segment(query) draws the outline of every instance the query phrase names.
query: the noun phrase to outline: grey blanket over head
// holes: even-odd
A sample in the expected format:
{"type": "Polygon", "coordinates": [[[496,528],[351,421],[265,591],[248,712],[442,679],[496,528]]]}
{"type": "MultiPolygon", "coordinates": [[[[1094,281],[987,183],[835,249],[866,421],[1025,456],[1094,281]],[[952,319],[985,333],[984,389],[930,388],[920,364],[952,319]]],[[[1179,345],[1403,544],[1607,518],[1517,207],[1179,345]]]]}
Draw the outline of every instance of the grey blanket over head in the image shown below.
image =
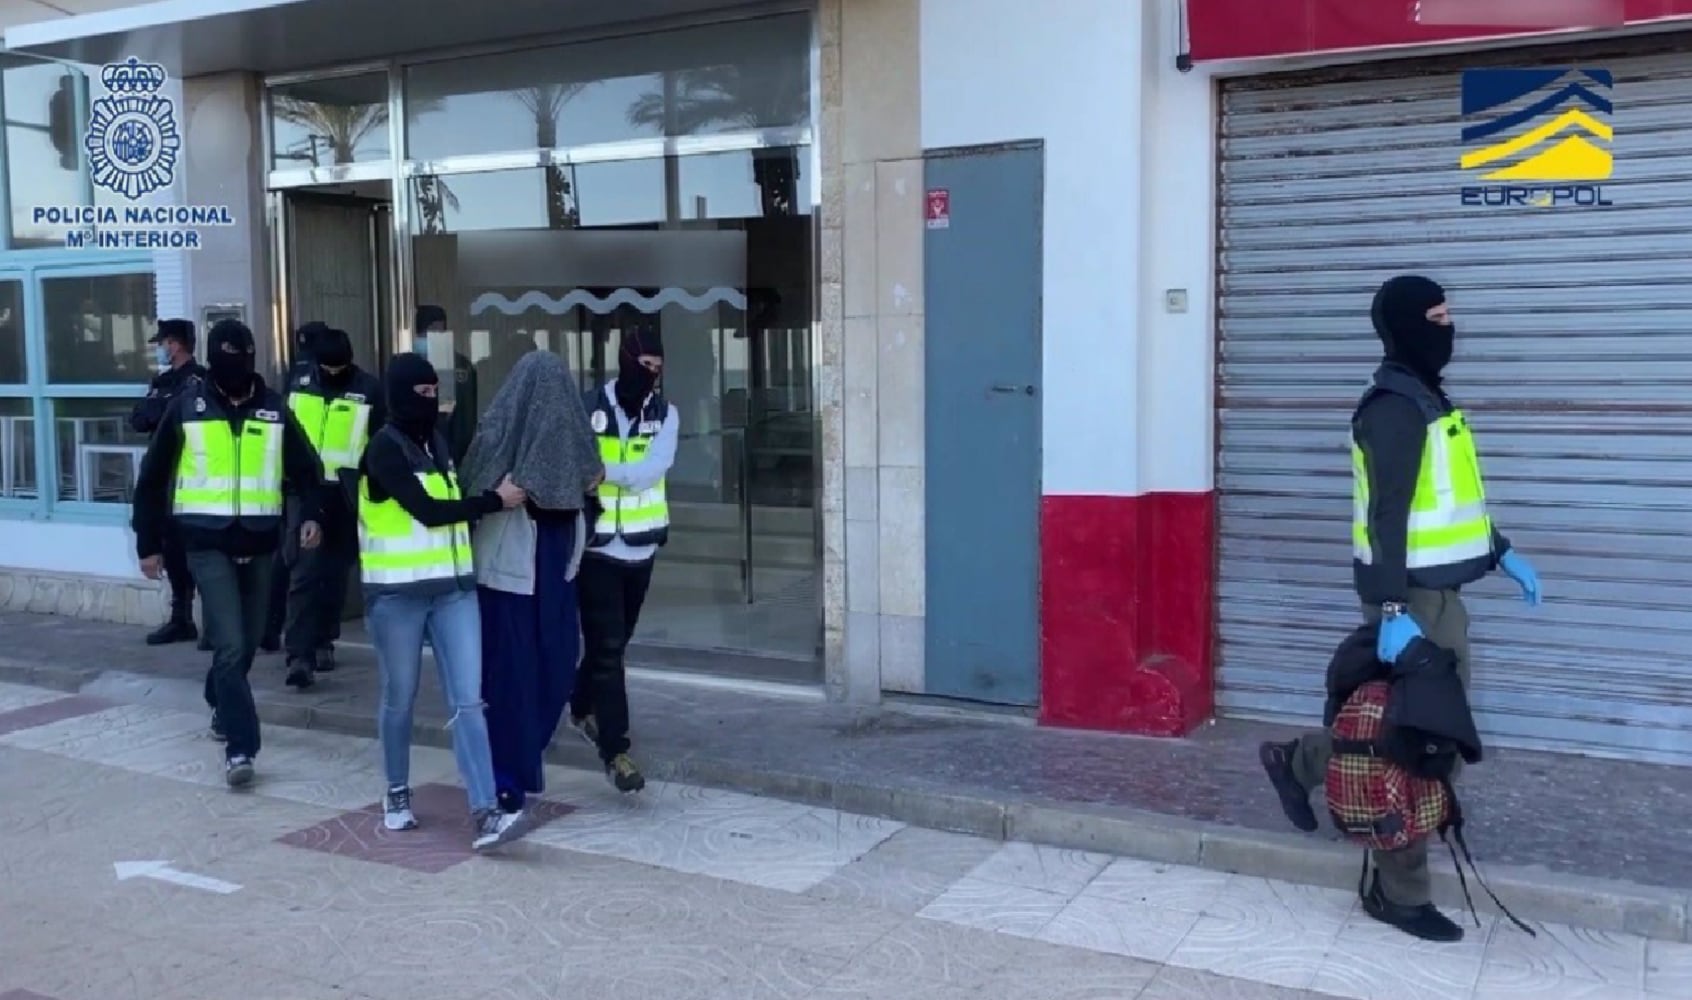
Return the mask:
{"type": "Polygon", "coordinates": [[[493,489],[508,473],[538,508],[557,511],[581,510],[587,493],[604,470],[577,383],[567,363],[556,354],[534,350],[517,363],[480,420],[464,461],[462,477],[467,494],[474,495],[493,489]]]}

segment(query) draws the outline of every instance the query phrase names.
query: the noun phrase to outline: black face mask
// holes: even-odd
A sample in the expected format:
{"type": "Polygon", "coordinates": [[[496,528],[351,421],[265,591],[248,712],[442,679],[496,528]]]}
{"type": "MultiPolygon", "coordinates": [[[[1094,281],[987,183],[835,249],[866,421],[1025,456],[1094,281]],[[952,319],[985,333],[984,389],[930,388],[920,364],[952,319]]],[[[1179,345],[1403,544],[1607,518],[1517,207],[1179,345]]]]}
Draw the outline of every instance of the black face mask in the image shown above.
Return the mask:
{"type": "Polygon", "coordinates": [[[354,372],[350,366],[335,372],[330,371],[326,368],[320,365],[318,372],[319,378],[325,386],[336,389],[344,389],[352,380],[354,372]]]}
{"type": "Polygon", "coordinates": [[[209,370],[212,382],[224,395],[234,398],[242,397],[250,391],[255,373],[254,355],[248,352],[234,353],[222,349],[211,353],[209,370]]]}
{"type": "Polygon", "coordinates": [[[1436,388],[1440,385],[1443,370],[1451,363],[1454,352],[1456,329],[1455,324],[1440,324],[1427,319],[1426,312],[1445,301],[1445,291],[1436,283],[1423,277],[1406,275],[1391,279],[1377,292],[1372,309],[1374,326],[1384,346],[1386,359],[1404,366],[1436,388]]]}
{"type": "Polygon", "coordinates": [[[234,399],[247,396],[253,389],[255,366],[254,341],[250,329],[237,320],[222,320],[210,330],[207,346],[207,358],[210,378],[214,386],[227,397],[234,399]]]}
{"type": "Polygon", "coordinates": [[[618,374],[614,389],[618,404],[631,418],[635,417],[657,385],[659,375],[645,366],[640,359],[643,355],[662,357],[664,351],[656,331],[631,331],[624,335],[620,349],[618,374]]]}
{"type": "Polygon", "coordinates": [[[389,418],[403,433],[420,442],[427,442],[432,435],[439,418],[439,405],[437,398],[420,395],[416,390],[419,385],[438,385],[438,377],[432,365],[422,356],[412,353],[395,355],[388,367],[385,379],[389,418]]]}

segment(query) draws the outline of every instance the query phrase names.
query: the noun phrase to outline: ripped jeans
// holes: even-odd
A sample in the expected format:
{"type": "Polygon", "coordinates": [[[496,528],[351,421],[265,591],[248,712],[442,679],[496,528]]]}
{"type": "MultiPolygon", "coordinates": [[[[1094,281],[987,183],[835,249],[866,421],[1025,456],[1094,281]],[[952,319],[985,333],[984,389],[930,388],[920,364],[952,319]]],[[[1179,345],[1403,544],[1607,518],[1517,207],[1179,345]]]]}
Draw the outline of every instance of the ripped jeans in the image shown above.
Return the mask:
{"type": "Polygon", "coordinates": [[[431,641],[440,684],[446,700],[456,762],[473,813],[496,807],[496,792],[487,726],[482,703],[481,627],[478,600],[474,591],[457,591],[430,597],[379,593],[367,601],[367,625],[377,654],[382,692],[377,720],[389,787],[408,786],[413,713],[420,680],[424,635],[431,641]]]}

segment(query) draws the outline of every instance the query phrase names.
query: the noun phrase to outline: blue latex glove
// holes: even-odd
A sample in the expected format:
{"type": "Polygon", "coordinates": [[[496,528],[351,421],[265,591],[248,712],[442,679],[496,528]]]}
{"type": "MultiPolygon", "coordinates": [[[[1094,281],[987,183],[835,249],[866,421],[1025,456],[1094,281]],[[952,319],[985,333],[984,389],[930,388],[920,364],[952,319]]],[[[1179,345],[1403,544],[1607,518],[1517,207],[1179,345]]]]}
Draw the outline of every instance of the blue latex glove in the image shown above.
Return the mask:
{"type": "Polygon", "coordinates": [[[1542,601],[1542,592],[1539,577],[1528,561],[1512,549],[1505,552],[1499,562],[1500,569],[1520,586],[1523,599],[1529,606],[1538,607],[1542,601]]]}
{"type": "Polygon", "coordinates": [[[1383,618],[1378,631],[1377,648],[1377,658],[1386,663],[1395,663],[1406,647],[1415,639],[1424,636],[1417,624],[1409,614],[1405,613],[1391,618],[1383,618]]]}

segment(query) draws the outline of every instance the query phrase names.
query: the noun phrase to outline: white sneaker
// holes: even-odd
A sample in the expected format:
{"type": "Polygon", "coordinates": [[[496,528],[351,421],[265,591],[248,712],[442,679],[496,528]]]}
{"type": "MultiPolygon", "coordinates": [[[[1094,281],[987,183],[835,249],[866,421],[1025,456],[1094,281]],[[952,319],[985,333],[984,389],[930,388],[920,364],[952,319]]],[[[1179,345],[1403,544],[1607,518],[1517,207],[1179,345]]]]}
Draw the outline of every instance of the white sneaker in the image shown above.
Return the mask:
{"type": "Polygon", "coordinates": [[[384,796],[384,827],[390,831],[403,831],[417,828],[418,824],[411,807],[411,789],[406,786],[398,786],[388,789],[384,796]]]}
{"type": "Polygon", "coordinates": [[[472,843],[473,850],[480,851],[488,850],[513,840],[518,836],[517,828],[524,815],[521,811],[509,813],[496,809],[484,810],[475,817],[476,835],[472,843]]]}

